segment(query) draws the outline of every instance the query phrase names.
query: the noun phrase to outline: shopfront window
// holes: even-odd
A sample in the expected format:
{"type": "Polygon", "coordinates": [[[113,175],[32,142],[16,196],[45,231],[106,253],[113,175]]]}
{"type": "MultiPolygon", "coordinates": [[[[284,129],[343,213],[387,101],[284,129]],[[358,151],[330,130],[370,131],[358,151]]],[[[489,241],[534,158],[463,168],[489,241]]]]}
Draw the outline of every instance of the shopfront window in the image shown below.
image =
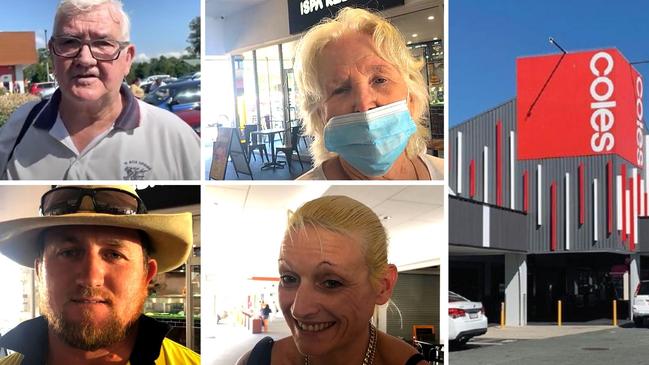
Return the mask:
{"type": "Polygon", "coordinates": [[[423,61],[422,75],[429,94],[429,120],[427,127],[431,140],[442,146],[430,146],[439,155],[444,155],[442,150],[444,133],[444,58],[443,35],[443,7],[438,6],[394,17],[389,20],[400,30],[406,41],[408,46],[415,57],[423,61]]]}
{"type": "Polygon", "coordinates": [[[246,52],[241,55],[233,56],[235,79],[235,93],[236,111],[241,129],[245,124],[257,125],[257,109],[256,86],[256,82],[254,62],[254,55],[252,51],[246,52]]]}
{"type": "Polygon", "coordinates": [[[3,298],[0,302],[0,335],[4,334],[22,322],[35,316],[33,304],[34,302],[33,270],[24,267],[19,265],[2,255],[0,255],[0,276],[4,278],[2,286],[3,298]]]}
{"type": "Polygon", "coordinates": [[[283,71],[285,83],[285,93],[287,113],[287,119],[291,122],[291,126],[295,126],[299,124],[301,119],[298,114],[297,95],[297,90],[293,71],[293,67],[295,55],[295,49],[297,45],[298,41],[292,41],[281,45],[283,58],[283,71]]]}
{"type": "Polygon", "coordinates": [[[256,50],[258,84],[259,86],[259,107],[262,129],[267,129],[282,128],[284,120],[283,101],[282,75],[280,66],[279,49],[278,45],[274,45],[256,50]]]}

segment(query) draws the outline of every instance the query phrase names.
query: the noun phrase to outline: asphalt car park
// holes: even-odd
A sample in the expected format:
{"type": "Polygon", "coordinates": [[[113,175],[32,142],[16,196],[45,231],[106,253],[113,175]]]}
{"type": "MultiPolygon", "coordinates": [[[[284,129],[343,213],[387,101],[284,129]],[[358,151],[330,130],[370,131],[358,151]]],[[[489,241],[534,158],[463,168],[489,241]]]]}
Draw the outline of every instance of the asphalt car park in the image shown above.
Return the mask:
{"type": "Polygon", "coordinates": [[[553,336],[552,332],[559,333],[570,333],[569,328],[561,329],[554,326],[546,326],[546,337],[537,339],[497,338],[489,337],[489,333],[482,337],[472,339],[464,346],[451,347],[449,355],[450,364],[457,365],[477,364],[482,365],[506,365],[521,364],[530,365],[553,364],[587,364],[591,365],[618,364],[647,364],[649,357],[649,328],[644,327],[636,328],[632,322],[628,322],[618,327],[609,326],[603,329],[597,325],[596,330],[572,334],[553,336]]]}

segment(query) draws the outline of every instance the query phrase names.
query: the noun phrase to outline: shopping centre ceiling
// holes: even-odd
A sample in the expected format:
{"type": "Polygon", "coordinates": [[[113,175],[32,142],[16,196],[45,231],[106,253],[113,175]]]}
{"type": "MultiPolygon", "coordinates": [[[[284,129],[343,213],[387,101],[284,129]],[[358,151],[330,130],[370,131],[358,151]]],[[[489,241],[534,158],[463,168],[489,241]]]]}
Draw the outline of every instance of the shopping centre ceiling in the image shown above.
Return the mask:
{"type": "Polygon", "coordinates": [[[249,8],[261,3],[265,2],[267,0],[206,0],[205,7],[206,16],[215,18],[226,17],[231,15],[244,9],[249,8]]]}
{"type": "Polygon", "coordinates": [[[407,41],[414,43],[443,39],[444,29],[444,10],[442,6],[437,6],[422,10],[390,18],[391,22],[402,32],[407,41]]]}

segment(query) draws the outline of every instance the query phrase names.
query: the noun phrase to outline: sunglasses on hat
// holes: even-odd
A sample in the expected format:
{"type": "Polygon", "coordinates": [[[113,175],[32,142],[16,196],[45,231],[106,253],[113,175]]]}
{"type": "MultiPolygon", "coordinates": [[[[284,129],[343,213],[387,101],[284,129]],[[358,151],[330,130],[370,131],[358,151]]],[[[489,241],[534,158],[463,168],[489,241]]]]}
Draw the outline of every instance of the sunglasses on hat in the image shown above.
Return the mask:
{"type": "MultiPolygon", "coordinates": [[[[84,197],[88,196],[91,200],[93,204],[92,212],[100,213],[122,215],[143,214],[147,212],[146,208],[142,200],[138,196],[127,191],[114,188],[92,188],[70,187],[57,187],[44,194],[41,199],[40,210],[42,216],[56,216],[80,212],[81,205],[84,197]]],[[[84,207],[83,211],[89,210],[84,207]]]]}

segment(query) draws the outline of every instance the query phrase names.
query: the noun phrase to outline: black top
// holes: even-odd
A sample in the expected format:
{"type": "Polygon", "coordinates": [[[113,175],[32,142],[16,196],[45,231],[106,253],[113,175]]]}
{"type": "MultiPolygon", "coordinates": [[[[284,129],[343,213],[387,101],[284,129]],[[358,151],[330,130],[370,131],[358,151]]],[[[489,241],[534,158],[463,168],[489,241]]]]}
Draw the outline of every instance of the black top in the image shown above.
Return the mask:
{"type": "MultiPolygon", "coordinates": [[[[40,365],[45,364],[47,359],[48,339],[48,327],[47,320],[41,316],[36,318],[23,322],[0,338],[0,348],[10,349],[23,355],[22,365],[40,365]]],[[[162,342],[170,328],[168,325],[146,316],[141,315],[138,320],[138,331],[134,347],[129,360],[131,365],[149,365],[154,364],[160,353],[162,342]]]]}
{"type": "MultiPolygon", "coordinates": [[[[273,339],[270,337],[263,337],[254,347],[250,353],[248,360],[246,364],[249,365],[271,365],[271,354],[274,343],[273,339]]],[[[419,353],[415,353],[406,361],[405,365],[415,365],[419,362],[426,359],[419,353]]]]}

